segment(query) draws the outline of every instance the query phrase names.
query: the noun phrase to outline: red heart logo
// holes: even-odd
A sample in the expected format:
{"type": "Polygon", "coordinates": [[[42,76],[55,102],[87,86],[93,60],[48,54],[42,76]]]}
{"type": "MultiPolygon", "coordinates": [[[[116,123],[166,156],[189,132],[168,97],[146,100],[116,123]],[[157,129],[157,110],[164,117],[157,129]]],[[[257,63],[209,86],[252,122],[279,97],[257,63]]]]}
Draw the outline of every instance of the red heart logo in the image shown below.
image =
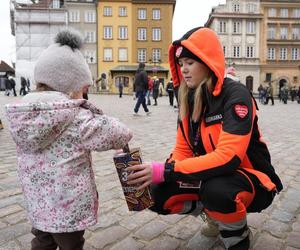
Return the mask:
{"type": "Polygon", "coordinates": [[[235,113],[241,118],[247,117],[246,116],[248,113],[248,107],[245,105],[240,105],[238,104],[234,106],[235,113]]]}

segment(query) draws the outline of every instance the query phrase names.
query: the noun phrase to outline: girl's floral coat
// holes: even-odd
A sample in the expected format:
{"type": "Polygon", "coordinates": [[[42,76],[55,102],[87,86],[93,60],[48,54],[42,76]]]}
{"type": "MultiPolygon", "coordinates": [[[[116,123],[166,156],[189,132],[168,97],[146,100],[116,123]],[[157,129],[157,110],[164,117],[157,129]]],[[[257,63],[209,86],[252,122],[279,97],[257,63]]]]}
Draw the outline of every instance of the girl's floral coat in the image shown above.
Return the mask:
{"type": "Polygon", "coordinates": [[[18,171],[29,215],[33,227],[46,232],[71,232],[85,229],[97,222],[98,199],[93,171],[91,167],[91,150],[102,151],[113,149],[118,149],[124,147],[132,137],[131,131],[116,119],[103,115],[103,112],[84,100],[71,100],[66,95],[56,92],[40,92],[30,94],[24,97],[20,103],[6,105],[6,113],[10,126],[10,131],[17,147],[18,161],[18,171]]]}

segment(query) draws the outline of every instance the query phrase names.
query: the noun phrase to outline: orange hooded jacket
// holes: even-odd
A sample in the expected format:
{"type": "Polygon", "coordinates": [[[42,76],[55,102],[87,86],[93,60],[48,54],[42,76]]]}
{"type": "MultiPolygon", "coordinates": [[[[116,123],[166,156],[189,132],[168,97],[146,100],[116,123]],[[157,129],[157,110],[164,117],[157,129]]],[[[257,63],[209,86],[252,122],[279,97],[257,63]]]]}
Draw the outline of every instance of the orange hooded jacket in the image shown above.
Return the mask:
{"type": "Polygon", "coordinates": [[[209,96],[204,101],[205,110],[200,122],[198,134],[200,139],[197,146],[195,146],[191,137],[190,120],[189,115],[179,123],[175,147],[170,158],[166,164],[164,176],[166,181],[185,181],[204,180],[216,176],[227,174],[233,171],[241,170],[247,174],[256,176],[263,186],[270,191],[276,189],[280,192],[282,185],[271,164],[269,152],[266,145],[261,139],[261,135],[257,125],[256,104],[249,91],[244,85],[227,78],[224,79],[225,67],[225,60],[222,47],[218,38],[214,31],[207,28],[195,28],[171,45],[169,51],[169,60],[174,86],[179,86],[182,80],[182,76],[179,65],[176,62],[176,50],[179,46],[183,46],[199,58],[207,65],[217,78],[214,90],[211,94],[207,91],[206,96],[209,96]]]}

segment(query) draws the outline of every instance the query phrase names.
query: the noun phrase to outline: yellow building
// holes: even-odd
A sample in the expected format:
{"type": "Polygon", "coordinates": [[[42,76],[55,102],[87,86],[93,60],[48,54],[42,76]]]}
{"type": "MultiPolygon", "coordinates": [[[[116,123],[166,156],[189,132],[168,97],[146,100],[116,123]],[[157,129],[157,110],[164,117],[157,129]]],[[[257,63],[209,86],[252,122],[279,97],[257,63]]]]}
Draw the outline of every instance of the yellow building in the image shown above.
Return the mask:
{"type": "Polygon", "coordinates": [[[287,1],[285,0],[262,0],[261,5],[263,16],[261,38],[261,51],[260,55],[261,63],[261,83],[265,83],[272,82],[276,94],[278,94],[280,88],[285,85],[289,87],[300,85],[300,4],[300,0],[287,1]]]}
{"type": "Polygon", "coordinates": [[[97,8],[98,16],[98,71],[102,79],[102,90],[106,83],[110,92],[114,93],[118,92],[118,85],[121,81],[124,85],[124,93],[131,93],[133,89],[133,82],[135,73],[139,62],[145,63],[148,76],[158,76],[163,84],[170,78],[168,60],[168,48],[172,40],[172,19],[176,1],[172,0],[99,0],[97,8]]]}

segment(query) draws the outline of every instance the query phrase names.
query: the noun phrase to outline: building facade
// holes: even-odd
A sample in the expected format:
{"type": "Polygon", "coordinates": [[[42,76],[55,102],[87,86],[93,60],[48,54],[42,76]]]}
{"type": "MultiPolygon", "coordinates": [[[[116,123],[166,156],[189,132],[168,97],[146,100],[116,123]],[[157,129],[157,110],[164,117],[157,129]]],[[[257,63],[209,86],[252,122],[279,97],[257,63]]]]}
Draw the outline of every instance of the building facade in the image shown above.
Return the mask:
{"type": "Polygon", "coordinates": [[[18,4],[15,0],[11,0],[11,21],[12,33],[16,39],[16,78],[23,76],[32,80],[33,78],[33,71],[34,65],[41,52],[51,44],[58,31],[67,25],[66,10],[63,8],[62,1],[58,0],[41,0],[37,3],[27,4],[18,4]]]}
{"type": "Polygon", "coordinates": [[[285,85],[289,87],[300,85],[300,0],[294,0],[290,1],[284,0],[275,0],[271,1],[265,0],[261,0],[261,8],[263,15],[260,58],[261,60],[261,82],[264,83],[272,82],[275,92],[278,93],[280,88],[285,85]]]}
{"type": "Polygon", "coordinates": [[[109,92],[117,92],[119,83],[123,83],[124,87],[124,93],[131,93],[133,90],[134,75],[139,63],[142,62],[146,64],[146,69],[149,76],[156,76],[160,78],[161,82],[166,82],[169,78],[168,51],[168,47],[172,41],[172,30],[171,32],[173,14],[176,0],[109,0],[111,1],[98,0],[98,70],[101,77],[101,88],[109,88],[109,92]]]}
{"type": "Polygon", "coordinates": [[[64,0],[64,6],[66,9],[68,17],[67,18],[68,26],[76,29],[81,32],[84,38],[84,44],[82,50],[82,52],[88,64],[92,74],[93,79],[96,80],[98,77],[98,69],[97,62],[98,64],[97,55],[97,7],[96,0],[64,0]]]}
{"type": "Polygon", "coordinates": [[[227,67],[232,66],[236,69],[237,76],[241,82],[247,86],[250,91],[256,92],[260,82],[260,59],[261,23],[263,16],[260,12],[260,0],[227,0],[225,4],[214,7],[205,26],[215,30],[219,37],[223,47],[227,67]]]}

